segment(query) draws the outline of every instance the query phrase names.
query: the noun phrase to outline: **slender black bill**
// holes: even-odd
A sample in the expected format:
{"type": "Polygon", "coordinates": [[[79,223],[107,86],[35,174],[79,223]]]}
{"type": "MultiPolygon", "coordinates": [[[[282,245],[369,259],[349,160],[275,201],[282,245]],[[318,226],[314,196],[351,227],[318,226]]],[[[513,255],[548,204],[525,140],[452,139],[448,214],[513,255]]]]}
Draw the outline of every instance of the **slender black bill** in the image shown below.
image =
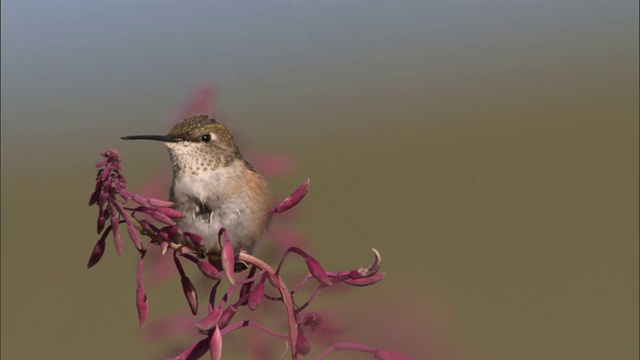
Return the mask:
{"type": "Polygon", "coordinates": [[[126,136],[120,138],[126,140],[152,140],[166,142],[178,142],[183,141],[183,139],[170,137],[169,135],[134,135],[130,136],[126,136]]]}

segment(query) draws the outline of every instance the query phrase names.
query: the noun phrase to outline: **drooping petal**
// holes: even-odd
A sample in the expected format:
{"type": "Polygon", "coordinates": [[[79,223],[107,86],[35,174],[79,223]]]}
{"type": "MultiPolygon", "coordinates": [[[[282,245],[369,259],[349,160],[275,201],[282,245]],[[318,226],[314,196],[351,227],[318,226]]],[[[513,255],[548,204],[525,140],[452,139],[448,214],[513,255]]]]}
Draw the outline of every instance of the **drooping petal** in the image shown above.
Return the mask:
{"type": "Polygon", "coordinates": [[[193,360],[198,359],[204,355],[209,349],[209,339],[208,337],[191,346],[179,355],[168,360],[193,360]]]}
{"type": "Polygon", "coordinates": [[[201,330],[206,331],[210,330],[211,329],[218,324],[218,322],[222,314],[222,310],[220,308],[216,307],[217,308],[213,308],[209,314],[198,323],[194,325],[201,330]]]}
{"type": "Polygon", "coordinates": [[[197,264],[198,269],[206,276],[212,279],[217,280],[221,279],[223,276],[223,274],[211,264],[204,260],[200,260],[197,264]]]}
{"type": "Polygon", "coordinates": [[[222,267],[224,271],[226,276],[231,284],[235,284],[234,275],[234,270],[235,258],[233,249],[232,245],[230,241],[229,234],[227,230],[222,227],[219,232],[219,241],[221,241],[221,259],[222,267]],[[224,240],[221,239],[224,234],[224,240]]]}
{"type": "Polygon", "coordinates": [[[195,315],[197,314],[198,304],[198,299],[196,290],[194,286],[188,277],[182,277],[181,280],[182,288],[185,296],[189,304],[192,314],[195,315]]]}
{"type": "Polygon", "coordinates": [[[136,228],[130,223],[128,223],[127,226],[128,235],[132,240],[137,249],[142,250],[143,246],[138,235],[138,232],[136,228]]]}
{"type": "Polygon", "coordinates": [[[148,317],[148,305],[146,293],[142,283],[142,277],[143,261],[144,255],[138,260],[137,271],[136,302],[140,328],[144,328],[148,317]]]}
{"type": "Polygon", "coordinates": [[[220,328],[216,326],[211,337],[209,345],[210,350],[211,360],[219,360],[221,359],[222,347],[222,336],[220,330],[220,328]]]}
{"type": "MultiPolygon", "coordinates": [[[[104,253],[106,246],[106,242],[104,238],[100,238],[96,243],[93,249],[89,260],[87,265],[87,269],[92,267],[99,262],[104,253]]],[[[108,229],[105,233],[109,233],[108,229]]]]}
{"type": "Polygon", "coordinates": [[[357,286],[368,286],[376,283],[384,279],[386,275],[386,273],[382,272],[381,273],[377,273],[369,277],[353,279],[345,279],[344,282],[350,285],[357,286]]]}
{"type": "Polygon", "coordinates": [[[155,212],[159,212],[171,218],[183,218],[186,216],[181,212],[172,208],[166,207],[158,207],[154,209],[157,211],[155,212]]]}
{"type": "Polygon", "coordinates": [[[275,213],[281,213],[288,210],[293,207],[297,205],[307,194],[310,181],[308,178],[304,183],[299,186],[290,196],[285,199],[279,204],[274,207],[269,213],[271,216],[275,213]]]}
{"type": "Polygon", "coordinates": [[[260,304],[264,298],[266,273],[256,284],[249,294],[248,301],[248,306],[251,310],[255,310],[260,304]]]}
{"type": "Polygon", "coordinates": [[[331,285],[332,283],[326,272],[319,262],[311,256],[306,256],[305,261],[310,272],[318,281],[324,285],[331,285]]]}
{"type": "Polygon", "coordinates": [[[149,205],[156,207],[169,207],[173,205],[174,204],[173,202],[161,200],[153,198],[147,198],[149,199],[145,199],[148,201],[149,205]]]}
{"type": "Polygon", "coordinates": [[[366,267],[362,267],[351,271],[350,276],[353,279],[361,278],[370,276],[378,272],[381,262],[381,255],[375,248],[371,248],[374,253],[374,262],[370,265],[366,267]]]}

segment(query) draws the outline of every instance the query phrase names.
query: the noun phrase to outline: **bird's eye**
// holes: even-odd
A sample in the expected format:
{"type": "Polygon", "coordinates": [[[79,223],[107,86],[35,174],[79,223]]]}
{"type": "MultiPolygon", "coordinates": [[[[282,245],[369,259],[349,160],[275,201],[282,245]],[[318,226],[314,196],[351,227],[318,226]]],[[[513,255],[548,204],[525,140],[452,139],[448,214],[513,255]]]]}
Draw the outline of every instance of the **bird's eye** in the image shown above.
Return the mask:
{"type": "Polygon", "coordinates": [[[212,141],[211,140],[211,136],[210,134],[206,134],[201,137],[201,141],[206,142],[212,141]]]}

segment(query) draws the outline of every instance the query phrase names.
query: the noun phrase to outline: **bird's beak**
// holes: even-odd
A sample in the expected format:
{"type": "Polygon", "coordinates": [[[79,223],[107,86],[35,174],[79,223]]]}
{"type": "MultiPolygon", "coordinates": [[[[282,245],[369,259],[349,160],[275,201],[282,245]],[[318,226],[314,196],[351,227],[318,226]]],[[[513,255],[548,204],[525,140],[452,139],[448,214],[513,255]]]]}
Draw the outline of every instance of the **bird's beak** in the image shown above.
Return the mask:
{"type": "Polygon", "coordinates": [[[152,140],[166,142],[179,142],[184,140],[180,138],[175,138],[168,135],[133,135],[131,136],[127,136],[121,137],[121,139],[126,140],[152,140]]]}

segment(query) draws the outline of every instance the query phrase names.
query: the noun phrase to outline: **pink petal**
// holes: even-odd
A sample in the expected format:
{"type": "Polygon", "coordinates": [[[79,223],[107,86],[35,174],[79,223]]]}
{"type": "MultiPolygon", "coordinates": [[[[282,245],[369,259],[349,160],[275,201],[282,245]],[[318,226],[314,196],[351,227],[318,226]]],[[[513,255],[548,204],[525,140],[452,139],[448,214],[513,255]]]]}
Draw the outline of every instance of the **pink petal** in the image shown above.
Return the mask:
{"type": "Polygon", "coordinates": [[[381,262],[381,255],[376,249],[372,248],[372,250],[374,253],[374,262],[370,266],[366,267],[362,267],[358,269],[351,271],[350,276],[353,279],[361,278],[370,276],[378,272],[381,262]]]}
{"type": "Polygon", "coordinates": [[[197,314],[198,304],[198,299],[196,290],[189,278],[185,276],[181,278],[181,282],[183,291],[186,298],[189,304],[192,314],[195,315],[197,314]]]}
{"type": "Polygon", "coordinates": [[[148,213],[151,217],[160,222],[170,225],[175,225],[175,222],[170,218],[166,215],[158,211],[149,211],[148,213]]]}
{"type": "MultiPolygon", "coordinates": [[[[93,249],[89,260],[87,265],[87,269],[92,267],[99,262],[105,251],[106,243],[104,237],[97,241],[93,249]]],[[[109,233],[108,229],[105,233],[109,233]]]]}
{"type": "Polygon", "coordinates": [[[161,255],[165,255],[167,251],[169,246],[169,242],[165,241],[162,241],[160,245],[161,251],[161,255]]]}
{"type": "Polygon", "coordinates": [[[157,206],[156,211],[168,216],[168,217],[173,218],[183,218],[186,216],[181,212],[172,208],[166,207],[158,207],[157,206]]]}
{"type": "Polygon", "coordinates": [[[221,359],[222,347],[222,336],[219,327],[216,326],[211,337],[209,345],[210,350],[211,360],[219,360],[221,359]]]}
{"type": "Polygon", "coordinates": [[[189,232],[184,232],[184,235],[190,240],[192,244],[198,247],[200,247],[204,246],[204,238],[201,236],[197,234],[189,232]]]}
{"type": "Polygon", "coordinates": [[[149,205],[156,207],[169,207],[173,205],[174,203],[169,201],[165,201],[153,198],[147,198],[149,199],[145,199],[148,201],[149,205]]]}
{"type": "Polygon", "coordinates": [[[132,194],[131,196],[131,200],[132,200],[140,205],[144,207],[149,207],[150,205],[148,201],[144,198],[136,194],[132,194]]]}
{"type": "Polygon", "coordinates": [[[259,306],[262,301],[264,297],[265,287],[266,274],[262,276],[261,281],[258,281],[256,285],[249,295],[248,302],[248,306],[251,310],[255,310],[259,306]]]}
{"type": "Polygon", "coordinates": [[[131,224],[127,224],[127,229],[129,237],[131,238],[135,246],[140,250],[144,249],[143,248],[142,244],[138,235],[137,229],[131,224]]]}
{"type": "Polygon", "coordinates": [[[332,283],[325,271],[321,265],[317,260],[312,257],[307,255],[305,261],[310,272],[318,281],[324,285],[332,285],[332,283]]]}
{"type": "Polygon", "coordinates": [[[203,274],[209,278],[216,280],[222,279],[222,275],[219,270],[215,268],[215,267],[206,261],[202,260],[198,261],[197,266],[203,274]]]}
{"type": "Polygon", "coordinates": [[[281,213],[297,205],[307,194],[310,181],[308,178],[304,183],[299,186],[293,193],[279,204],[272,210],[270,212],[271,216],[275,213],[281,213]]]}
{"type": "Polygon", "coordinates": [[[225,309],[222,313],[218,322],[218,327],[223,328],[225,328],[229,323],[238,310],[236,306],[232,305],[231,305],[225,309]]]}
{"type": "Polygon", "coordinates": [[[142,283],[142,275],[143,261],[143,257],[141,257],[138,262],[137,269],[137,275],[136,298],[136,302],[140,328],[144,328],[148,317],[148,305],[146,293],[142,283]]]}
{"type": "Polygon", "coordinates": [[[386,275],[386,273],[382,272],[383,273],[378,273],[373,275],[369,277],[353,279],[345,279],[344,282],[350,285],[357,286],[366,286],[374,284],[384,279],[386,275]]]}
{"type": "Polygon", "coordinates": [[[204,355],[209,349],[209,338],[206,338],[191,346],[181,354],[173,358],[168,360],[193,360],[198,359],[204,355]]]}
{"type": "Polygon", "coordinates": [[[234,270],[235,258],[233,248],[230,241],[228,230],[221,228],[218,235],[220,241],[223,234],[224,234],[224,240],[221,245],[221,260],[222,266],[226,276],[229,280],[231,284],[235,284],[234,275],[234,270]]]}
{"type": "Polygon", "coordinates": [[[203,331],[207,331],[211,329],[218,324],[220,318],[222,314],[222,310],[220,308],[216,307],[204,318],[198,323],[195,324],[196,327],[203,331]]]}

